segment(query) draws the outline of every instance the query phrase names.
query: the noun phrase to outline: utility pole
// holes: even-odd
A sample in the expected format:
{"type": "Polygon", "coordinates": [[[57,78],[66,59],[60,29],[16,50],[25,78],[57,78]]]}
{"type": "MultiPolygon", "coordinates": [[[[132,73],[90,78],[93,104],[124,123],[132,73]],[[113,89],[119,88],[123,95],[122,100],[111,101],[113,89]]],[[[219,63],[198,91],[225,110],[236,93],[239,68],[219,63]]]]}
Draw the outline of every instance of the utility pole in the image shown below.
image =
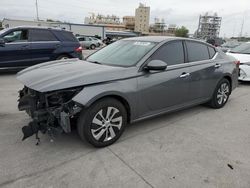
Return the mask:
{"type": "Polygon", "coordinates": [[[245,22],[246,10],[243,15],[243,18],[240,32],[240,37],[244,37],[242,36],[243,34],[244,22],[245,22]]]}
{"type": "Polygon", "coordinates": [[[38,6],[38,4],[37,0],[36,1],[36,13],[37,21],[39,21],[38,6]]]}

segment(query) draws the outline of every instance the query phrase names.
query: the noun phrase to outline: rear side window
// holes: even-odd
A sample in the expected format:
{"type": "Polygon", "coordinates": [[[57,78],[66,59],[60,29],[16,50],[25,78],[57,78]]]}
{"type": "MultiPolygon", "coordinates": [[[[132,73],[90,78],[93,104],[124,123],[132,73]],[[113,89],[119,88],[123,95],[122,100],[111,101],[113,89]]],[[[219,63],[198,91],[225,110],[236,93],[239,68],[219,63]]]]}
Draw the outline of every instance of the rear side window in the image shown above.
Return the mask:
{"type": "Polygon", "coordinates": [[[174,65],[184,63],[184,53],[182,41],[174,41],[176,42],[172,42],[165,44],[156,51],[151,58],[151,60],[161,60],[165,62],[169,65],[174,65]]]}
{"type": "Polygon", "coordinates": [[[188,54],[188,58],[189,62],[199,61],[206,60],[210,59],[208,50],[207,45],[202,44],[197,42],[186,41],[187,50],[188,54]]]}
{"type": "Polygon", "coordinates": [[[208,47],[210,58],[213,58],[216,53],[215,49],[212,47],[208,46],[208,47]]]}
{"type": "Polygon", "coordinates": [[[50,30],[49,30],[33,29],[32,29],[30,33],[31,37],[31,40],[34,41],[57,41],[57,39],[54,35],[50,30]]]}
{"type": "Polygon", "coordinates": [[[73,33],[65,31],[52,31],[55,32],[58,37],[59,37],[61,41],[70,42],[78,42],[78,41],[74,35],[73,34],[73,33]]]}

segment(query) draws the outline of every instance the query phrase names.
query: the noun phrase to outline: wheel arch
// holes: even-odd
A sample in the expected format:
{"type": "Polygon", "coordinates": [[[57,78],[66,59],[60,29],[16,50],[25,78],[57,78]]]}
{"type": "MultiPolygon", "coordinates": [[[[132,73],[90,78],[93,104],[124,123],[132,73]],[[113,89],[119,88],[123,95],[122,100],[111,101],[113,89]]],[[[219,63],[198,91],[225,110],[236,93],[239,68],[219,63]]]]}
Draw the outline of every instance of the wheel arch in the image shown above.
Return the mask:
{"type": "Polygon", "coordinates": [[[228,80],[230,84],[230,95],[232,91],[232,78],[229,74],[225,74],[223,77],[223,78],[228,80]]]}
{"type": "Polygon", "coordinates": [[[102,100],[106,98],[113,98],[117,100],[122,103],[126,110],[127,114],[127,122],[130,122],[131,112],[130,106],[128,102],[125,98],[120,95],[114,94],[108,94],[110,95],[105,95],[99,98],[92,103],[92,104],[100,100],[102,100]]]}
{"type": "Polygon", "coordinates": [[[82,101],[80,102],[79,100],[75,99],[75,101],[81,104],[85,107],[87,108],[89,107],[96,102],[103,99],[108,98],[113,98],[117,100],[123,104],[127,112],[127,121],[130,122],[131,118],[131,106],[128,101],[129,100],[120,93],[118,92],[105,92],[100,94],[96,96],[95,96],[88,100],[84,102],[82,101]]]}

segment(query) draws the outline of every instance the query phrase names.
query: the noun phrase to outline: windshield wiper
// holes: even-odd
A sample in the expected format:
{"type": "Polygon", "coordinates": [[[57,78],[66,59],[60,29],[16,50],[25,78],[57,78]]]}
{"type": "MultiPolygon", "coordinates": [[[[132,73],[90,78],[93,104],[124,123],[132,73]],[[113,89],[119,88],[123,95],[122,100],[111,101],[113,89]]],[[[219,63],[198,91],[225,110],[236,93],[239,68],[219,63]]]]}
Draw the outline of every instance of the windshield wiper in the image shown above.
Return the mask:
{"type": "Polygon", "coordinates": [[[89,62],[97,64],[103,64],[97,61],[87,61],[89,62]]]}

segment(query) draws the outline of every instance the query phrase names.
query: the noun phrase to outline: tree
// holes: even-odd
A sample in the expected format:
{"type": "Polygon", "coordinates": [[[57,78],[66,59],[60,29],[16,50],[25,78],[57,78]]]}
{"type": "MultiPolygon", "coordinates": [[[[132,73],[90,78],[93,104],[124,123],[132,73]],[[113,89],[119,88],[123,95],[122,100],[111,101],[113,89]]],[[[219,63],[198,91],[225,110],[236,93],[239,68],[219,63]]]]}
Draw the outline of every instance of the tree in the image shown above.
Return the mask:
{"type": "Polygon", "coordinates": [[[180,37],[188,37],[189,30],[185,27],[183,25],[181,28],[177,28],[175,32],[175,36],[180,37]]]}

